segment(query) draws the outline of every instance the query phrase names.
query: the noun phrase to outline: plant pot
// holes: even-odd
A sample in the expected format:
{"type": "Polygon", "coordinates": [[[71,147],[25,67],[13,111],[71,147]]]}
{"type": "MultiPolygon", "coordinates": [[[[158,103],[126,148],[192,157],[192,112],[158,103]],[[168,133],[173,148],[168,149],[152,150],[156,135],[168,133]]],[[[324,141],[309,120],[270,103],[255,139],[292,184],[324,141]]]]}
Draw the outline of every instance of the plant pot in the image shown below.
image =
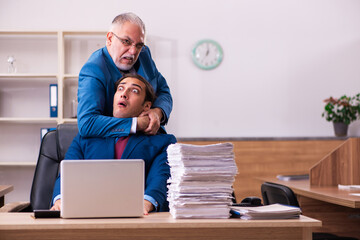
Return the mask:
{"type": "Polygon", "coordinates": [[[334,129],[335,135],[336,136],[338,137],[342,137],[347,136],[348,126],[349,125],[342,122],[333,122],[334,129]]]}

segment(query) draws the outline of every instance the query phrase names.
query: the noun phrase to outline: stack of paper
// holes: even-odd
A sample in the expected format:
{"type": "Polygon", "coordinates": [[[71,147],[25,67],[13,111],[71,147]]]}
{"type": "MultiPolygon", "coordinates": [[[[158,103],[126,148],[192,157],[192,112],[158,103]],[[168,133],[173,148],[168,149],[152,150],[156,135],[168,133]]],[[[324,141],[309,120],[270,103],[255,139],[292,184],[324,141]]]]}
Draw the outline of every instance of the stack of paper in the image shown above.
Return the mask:
{"type": "Polygon", "coordinates": [[[287,206],[279,204],[273,204],[264,206],[256,207],[232,207],[231,209],[233,213],[240,214],[240,219],[288,219],[299,218],[300,214],[301,214],[301,210],[299,207],[287,206]]]}
{"type": "Polygon", "coordinates": [[[171,215],[175,218],[227,218],[231,215],[229,213],[232,200],[233,184],[235,176],[237,173],[237,167],[234,159],[233,146],[231,143],[227,143],[208,145],[197,145],[181,144],[177,143],[169,146],[167,150],[169,163],[171,171],[171,177],[168,181],[168,198],[171,215]]]}

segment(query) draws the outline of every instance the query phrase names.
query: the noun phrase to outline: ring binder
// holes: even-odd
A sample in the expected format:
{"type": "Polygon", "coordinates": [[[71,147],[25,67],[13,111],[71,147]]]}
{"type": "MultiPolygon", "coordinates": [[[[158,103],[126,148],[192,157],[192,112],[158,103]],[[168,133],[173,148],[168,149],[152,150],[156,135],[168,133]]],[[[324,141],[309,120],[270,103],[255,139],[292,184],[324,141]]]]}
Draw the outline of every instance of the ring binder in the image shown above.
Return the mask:
{"type": "Polygon", "coordinates": [[[50,84],[49,91],[49,95],[50,113],[50,117],[57,117],[58,115],[58,97],[57,84],[50,84]]]}

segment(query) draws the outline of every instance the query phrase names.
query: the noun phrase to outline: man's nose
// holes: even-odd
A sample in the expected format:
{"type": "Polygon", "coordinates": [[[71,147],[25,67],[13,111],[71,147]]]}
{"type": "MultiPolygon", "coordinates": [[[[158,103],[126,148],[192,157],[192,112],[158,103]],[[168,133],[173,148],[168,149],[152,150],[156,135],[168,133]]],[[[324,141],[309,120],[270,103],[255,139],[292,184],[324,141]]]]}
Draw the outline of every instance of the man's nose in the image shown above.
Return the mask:
{"type": "Polygon", "coordinates": [[[130,54],[135,55],[136,54],[138,50],[135,45],[131,45],[128,51],[129,51],[130,54]]]}
{"type": "Polygon", "coordinates": [[[124,90],[121,94],[121,98],[127,99],[128,97],[128,90],[124,90]]]}

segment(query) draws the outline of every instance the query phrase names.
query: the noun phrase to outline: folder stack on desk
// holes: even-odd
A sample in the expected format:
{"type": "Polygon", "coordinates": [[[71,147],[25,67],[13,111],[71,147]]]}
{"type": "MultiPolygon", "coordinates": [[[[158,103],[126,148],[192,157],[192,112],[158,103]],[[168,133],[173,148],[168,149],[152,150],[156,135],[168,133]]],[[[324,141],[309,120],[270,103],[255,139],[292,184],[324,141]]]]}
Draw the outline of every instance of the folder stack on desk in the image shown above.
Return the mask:
{"type": "Polygon", "coordinates": [[[242,219],[276,219],[288,219],[299,218],[299,217],[301,213],[301,209],[299,207],[289,206],[278,204],[273,204],[269,205],[256,207],[232,207],[232,211],[240,215],[242,219]]]}
{"type": "Polygon", "coordinates": [[[181,144],[177,143],[169,146],[167,151],[168,155],[168,159],[171,171],[171,177],[168,181],[168,198],[171,215],[175,218],[229,218],[230,206],[232,202],[232,187],[237,170],[236,164],[234,160],[233,145],[230,143],[225,143],[209,145],[197,145],[181,144]]]}

